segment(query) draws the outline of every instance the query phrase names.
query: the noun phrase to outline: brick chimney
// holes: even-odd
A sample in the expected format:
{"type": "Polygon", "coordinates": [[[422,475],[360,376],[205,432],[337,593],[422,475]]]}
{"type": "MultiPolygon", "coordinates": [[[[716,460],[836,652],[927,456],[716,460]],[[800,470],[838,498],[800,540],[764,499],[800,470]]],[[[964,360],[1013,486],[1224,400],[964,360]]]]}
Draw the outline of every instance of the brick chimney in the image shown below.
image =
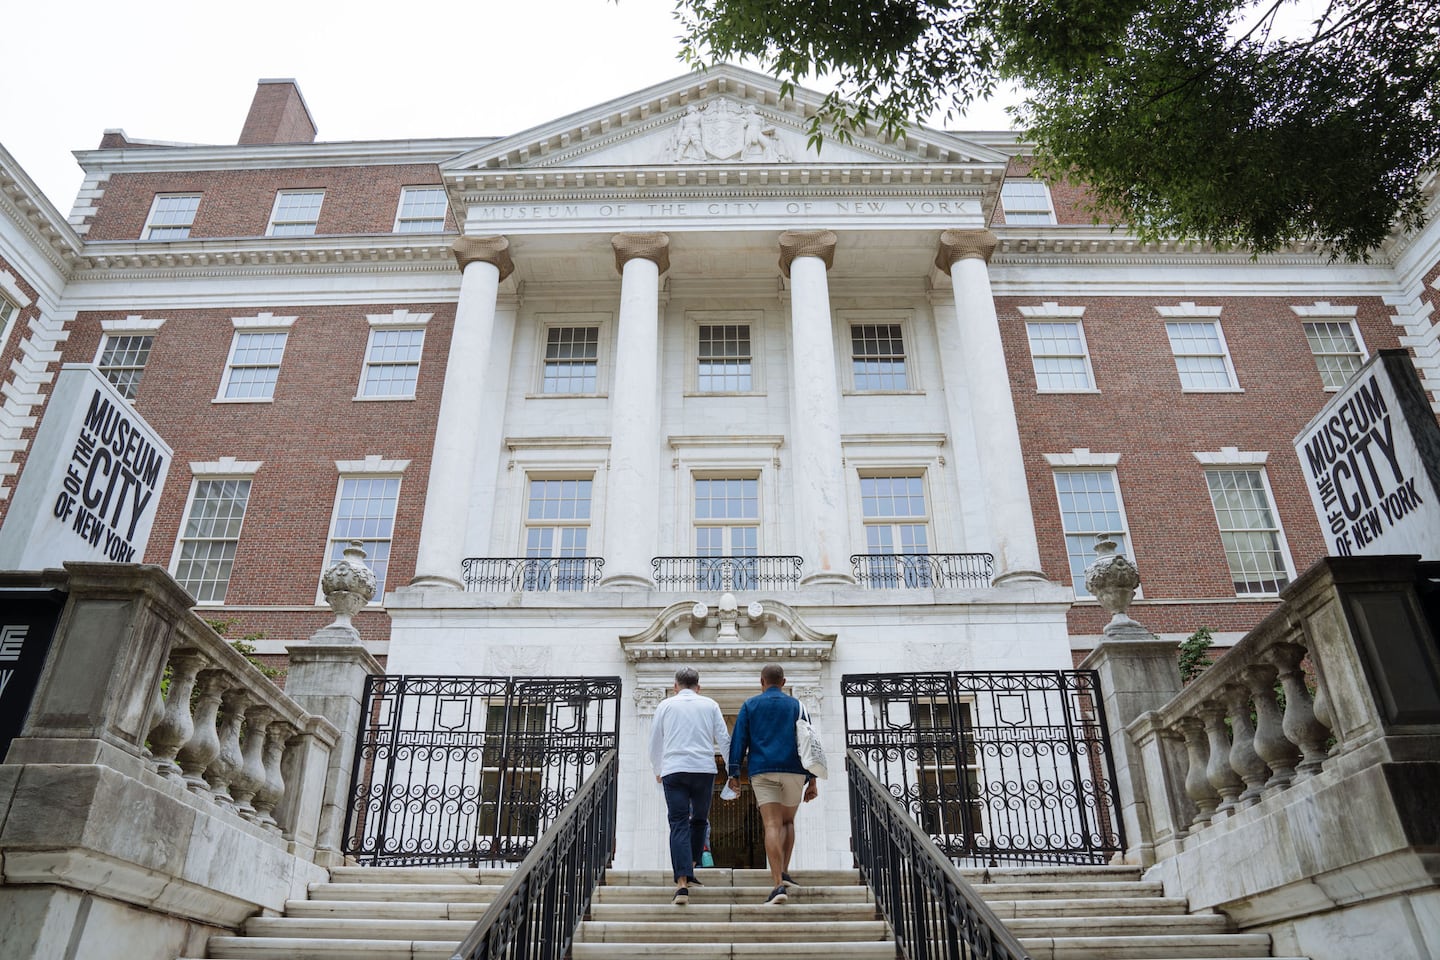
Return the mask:
{"type": "Polygon", "coordinates": [[[260,79],[238,143],[240,145],[296,143],[314,143],[317,130],[307,106],[294,79],[260,79]]]}

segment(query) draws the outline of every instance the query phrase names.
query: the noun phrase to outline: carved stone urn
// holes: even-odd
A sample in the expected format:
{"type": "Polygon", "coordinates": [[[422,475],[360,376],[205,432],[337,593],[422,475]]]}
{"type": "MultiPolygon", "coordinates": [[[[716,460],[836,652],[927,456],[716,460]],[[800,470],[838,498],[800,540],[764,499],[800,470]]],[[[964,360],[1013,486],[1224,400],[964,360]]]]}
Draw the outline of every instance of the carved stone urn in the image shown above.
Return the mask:
{"type": "Polygon", "coordinates": [[[1117,545],[1113,534],[1097,535],[1096,552],[1098,557],[1085,568],[1085,587],[1113,617],[1104,630],[1109,637],[1139,631],[1148,639],[1149,633],[1126,613],[1140,582],[1138,571],[1129,559],[1116,553],[1117,545]]]}
{"type": "Polygon", "coordinates": [[[375,595],[377,584],[375,574],[364,562],[366,556],[361,541],[353,540],[343,552],[343,556],[327,569],[322,578],[322,590],[328,603],[336,617],[335,621],[312,636],[312,642],[360,643],[360,636],[350,620],[354,614],[363,609],[375,595]]]}

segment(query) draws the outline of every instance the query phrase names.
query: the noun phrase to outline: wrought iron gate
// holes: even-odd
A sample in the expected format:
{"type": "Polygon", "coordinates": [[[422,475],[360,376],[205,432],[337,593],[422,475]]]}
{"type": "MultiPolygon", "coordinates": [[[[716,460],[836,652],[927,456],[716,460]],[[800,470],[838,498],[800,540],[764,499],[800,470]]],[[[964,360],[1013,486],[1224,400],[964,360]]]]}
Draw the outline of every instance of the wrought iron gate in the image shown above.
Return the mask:
{"type": "Polygon", "coordinates": [[[1048,671],[1040,672],[956,672],[850,675],[842,677],[847,743],[950,858],[962,865],[1045,863],[1103,863],[1125,847],[1108,732],[1095,671],[1048,671]]]}
{"type": "Polygon", "coordinates": [[[607,751],[618,746],[620,677],[574,678],[371,676],[368,680],[349,795],[344,852],[363,864],[478,864],[522,859],[607,751]]]}

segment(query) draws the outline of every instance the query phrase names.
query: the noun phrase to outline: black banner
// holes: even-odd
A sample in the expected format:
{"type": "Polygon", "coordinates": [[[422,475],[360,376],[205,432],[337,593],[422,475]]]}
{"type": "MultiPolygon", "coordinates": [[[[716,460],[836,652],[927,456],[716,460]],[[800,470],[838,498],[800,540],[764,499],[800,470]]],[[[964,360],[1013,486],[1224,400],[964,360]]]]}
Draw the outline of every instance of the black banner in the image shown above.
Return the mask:
{"type": "Polygon", "coordinates": [[[0,591],[0,760],[6,755],[12,740],[20,735],[67,596],[59,590],[16,589],[0,591]]]}

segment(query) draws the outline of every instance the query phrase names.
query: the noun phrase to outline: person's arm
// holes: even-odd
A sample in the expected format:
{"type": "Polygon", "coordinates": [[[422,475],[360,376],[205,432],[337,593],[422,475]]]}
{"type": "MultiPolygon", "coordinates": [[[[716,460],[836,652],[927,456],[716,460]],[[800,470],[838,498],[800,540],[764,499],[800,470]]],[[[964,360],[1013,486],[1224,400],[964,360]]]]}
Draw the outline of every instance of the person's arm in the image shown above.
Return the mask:
{"type": "Polygon", "coordinates": [[[733,787],[737,786],[748,743],[748,703],[741,707],[738,715],[730,748],[729,759],[727,767],[728,781],[733,787]]]}
{"type": "Polygon", "coordinates": [[[715,743],[718,747],[717,751],[727,762],[727,780],[729,775],[729,769],[728,762],[731,745],[731,737],[726,727],[723,715],[716,704],[712,711],[712,733],[715,743]]]}

